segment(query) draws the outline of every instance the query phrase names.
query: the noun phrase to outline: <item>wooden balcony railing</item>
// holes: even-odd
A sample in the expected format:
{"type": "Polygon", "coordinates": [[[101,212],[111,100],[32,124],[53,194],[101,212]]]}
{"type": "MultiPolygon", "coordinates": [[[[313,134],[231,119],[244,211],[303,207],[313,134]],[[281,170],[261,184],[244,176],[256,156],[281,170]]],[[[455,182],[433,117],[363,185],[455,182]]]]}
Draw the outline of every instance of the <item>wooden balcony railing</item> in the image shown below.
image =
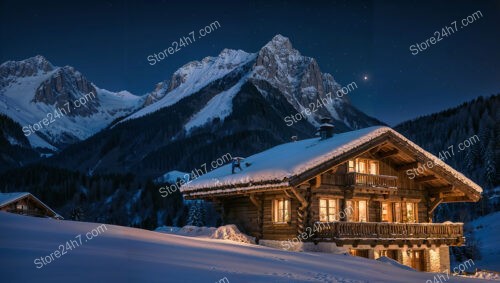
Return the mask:
{"type": "Polygon", "coordinates": [[[359,186],[370,187],[393,188],[397,188],[397,176],[379,175],[366,174],[362,173],[355,172],[351,172],[346,174],[326,174],[322,175],[322,184],[339,185],[359,186]]]}
{"type": "Polygon", "coordinates": [[[463,242],[463,223],[457,223],[446,224],[440,223],[400,223],[356,222],[330,222],[328,223],[316,222],[315,236],[317,240],[354,239],[400,240],[454,240],[455,245],[463,242]]]}

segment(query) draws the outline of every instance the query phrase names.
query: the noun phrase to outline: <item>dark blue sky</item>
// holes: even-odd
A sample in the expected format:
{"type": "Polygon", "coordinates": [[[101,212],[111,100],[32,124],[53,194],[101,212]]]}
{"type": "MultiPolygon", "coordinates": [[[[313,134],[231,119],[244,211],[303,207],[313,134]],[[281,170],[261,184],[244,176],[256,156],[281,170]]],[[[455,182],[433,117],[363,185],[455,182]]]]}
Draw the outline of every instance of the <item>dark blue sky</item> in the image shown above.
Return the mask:
{"type": "Polygon", "coordinates": [[[240,49],[255,53],[277,33],[290,38],[294,46],[304,55],[316,58],[322,71],[331,73],[341,85],[355,81],[359,88],[349,94],[353,104],[363,111],[392,125],[405,120],[445,109],[481,95],[500,93],[500,1],[308,1],[197,1],[44,1],[0,0],[0,61],[19,60],[40,54],[57,66],[72,65],[100,87],[115,91],[125,89],[137,94],[143,94],[152,90],[156,83],[169,78],[172,72],[189,61],[216,55],[224,48],[240,49]],[[222,27],[153,66],[145,58],[169,47],[173,41],[189,34],[192,29],[196,31],[217,20],[222,27]],[[433,36],[434,32],[455,21],[459,21],[479,10],[484,16],[462,29],[447,37],[414,56],[409,49],[410,45],[424,41],[433,36]],[[362,80],[366,74],[369,80],[362,80]]]}

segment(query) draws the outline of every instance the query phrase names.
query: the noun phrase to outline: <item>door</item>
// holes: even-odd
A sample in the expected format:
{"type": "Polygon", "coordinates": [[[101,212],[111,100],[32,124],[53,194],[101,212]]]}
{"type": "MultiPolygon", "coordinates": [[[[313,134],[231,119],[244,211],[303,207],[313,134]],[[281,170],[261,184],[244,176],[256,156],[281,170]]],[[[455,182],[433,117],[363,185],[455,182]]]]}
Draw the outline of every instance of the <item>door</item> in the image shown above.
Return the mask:
{"type": "Polygon", "coordinates": [[[411,261],[411,267],[419,271],[425,271],[425,261],[424,250],[414,250],[410,253],[411,261]]]}

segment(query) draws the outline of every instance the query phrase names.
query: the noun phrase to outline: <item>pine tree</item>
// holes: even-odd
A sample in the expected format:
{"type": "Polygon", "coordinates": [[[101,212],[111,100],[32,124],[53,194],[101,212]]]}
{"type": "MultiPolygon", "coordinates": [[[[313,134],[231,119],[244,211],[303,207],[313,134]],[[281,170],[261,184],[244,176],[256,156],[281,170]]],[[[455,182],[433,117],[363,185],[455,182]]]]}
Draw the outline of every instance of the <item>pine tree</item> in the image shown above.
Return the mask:
{"type": "Polygon", "coordinates": [[[80,208],[82,207],[77,207],[73,209],[70,216],[70,219],[75,221],[79,221],[83,220],[84,214],[82,209],[80,208]]]}
{"type": "Polygon", "coordinates": [[[489,142],[485,152],[485,175],[487,184],[492,188],[495,185],[496,181],[496,171],[495,162],[494,149],[493,140],[492,138],[489,142]]]}
{"type": "Polygon", "coordinates": [[[201,201],[197,201],[190,207],[189,214],[187,224],[187,225],[200,227],[205,226],[206,211],[205,204],[201,201]]]}

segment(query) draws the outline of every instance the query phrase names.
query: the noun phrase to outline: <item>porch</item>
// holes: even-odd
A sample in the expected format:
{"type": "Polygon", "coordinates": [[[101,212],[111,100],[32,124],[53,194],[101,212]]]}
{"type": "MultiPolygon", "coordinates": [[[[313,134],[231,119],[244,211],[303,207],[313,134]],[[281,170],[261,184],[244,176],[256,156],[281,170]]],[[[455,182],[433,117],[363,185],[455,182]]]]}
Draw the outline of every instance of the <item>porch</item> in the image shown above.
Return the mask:
{"type": "Polygon", "coordinates": [[[315,233],[314,238],[314,242],[327,241],[333,241],[341,245],[346,244],[358,245],[362,244],[375,245],[386,245],[395,244],[400,246],[407,245],[440,245],[459,246],[464,243],[463,230],[463,223],[407,223],[363,222],[331,222],[327,223],[317,222],[314,229],[315,233]]]}

